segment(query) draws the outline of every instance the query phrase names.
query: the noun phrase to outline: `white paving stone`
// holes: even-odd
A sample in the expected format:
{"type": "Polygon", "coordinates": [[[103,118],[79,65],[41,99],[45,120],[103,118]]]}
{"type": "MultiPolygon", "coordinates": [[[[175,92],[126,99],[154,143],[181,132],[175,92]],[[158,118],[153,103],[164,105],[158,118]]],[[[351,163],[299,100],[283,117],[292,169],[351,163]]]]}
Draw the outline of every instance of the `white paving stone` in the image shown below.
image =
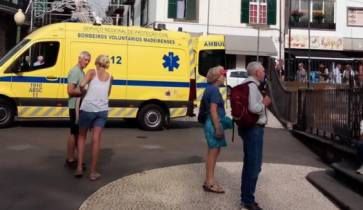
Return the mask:
{"type": "MultiPolygon", "coordinates": [[[[103,187],[90,196],[81,206],[79,210],[100,210],[105,209],[109,210],[128,209],[219,209],[227,210],[239,209],[240,185],[240,179],[242,163],[238,162],[219,162],[216,168],[216,177],[219,182],[226,190],[226,194],[216,194],[204,192],[202,188],[205,167],[203,163],[175,166],[151,170],[124,177],[109,184],[103,187]]],[[[276,164],[264,163],[262,172],[260,176],[257,188],[256,199],[264,209],[282,210],[297,209],[317,209],[332,210],[338,208],[333,204],[308,182],[305,177],[308,173],[322,169],[311,167],[281,164],[276,164]]]]}

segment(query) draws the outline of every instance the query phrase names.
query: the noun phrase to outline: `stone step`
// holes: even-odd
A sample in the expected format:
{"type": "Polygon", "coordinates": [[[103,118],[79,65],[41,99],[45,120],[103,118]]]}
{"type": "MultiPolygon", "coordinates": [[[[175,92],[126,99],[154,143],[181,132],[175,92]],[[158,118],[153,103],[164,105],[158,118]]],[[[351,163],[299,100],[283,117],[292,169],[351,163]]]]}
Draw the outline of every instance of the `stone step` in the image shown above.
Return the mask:
{"type": "Polygon", "coordinates": [[[342,209],[361,210],[363,206],[363,196],[351,189],[350,187],[336,179],[334,175],[334,171],[330,170],[324,171],[317,171],[309,173],[306,178],[311,183],[330,199],[338,206],[342,209]]]}
{"type": "MultiPolygon", "coordinates": [[[[334,163],[333,162],[332,167],[335,171],[336,172],[355,182],[359,185],[363,186],[363,174],[358,174],[356,171],[359,166],[357,165],[352,161],[351,162],[345,161],[341,161],[343,162],[334,163]]],[[[363,195],[363,187],[362,188],[361,187],[363,195]]]]}

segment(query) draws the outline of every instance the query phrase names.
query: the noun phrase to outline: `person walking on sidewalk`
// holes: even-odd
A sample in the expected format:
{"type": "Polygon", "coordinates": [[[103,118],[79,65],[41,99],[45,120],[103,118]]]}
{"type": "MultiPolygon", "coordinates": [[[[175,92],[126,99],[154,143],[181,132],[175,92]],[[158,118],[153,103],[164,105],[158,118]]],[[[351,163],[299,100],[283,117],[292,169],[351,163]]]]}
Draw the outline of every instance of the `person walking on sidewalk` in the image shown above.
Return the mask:
{"type": "Polygon", "coordinates": [[[359,174],[363,174],[363,120],[361,120],[360,125],[360,140],[357,145],[357,153],[359,161],[361,165],[360,168],[357,169],[357,173],[359,174]]]}
{"type": "Polygon", "coordinates": [[[251,82],[248,84],[249,90],[248,105],[248,109],[250,112],[258,115],[258,120],[254,126],[247,128],[243,128],[239,127],[238,130],[240,136],[243,142],[244,158],[241,180],[241,206],[250,210],[258,210],[262,209],[257,203],[254,196],[259,173],[260,173],[262,164],[263,140],[264,132],[264,128],[267,122],[266,107],[271,104],[271,100],[268,95],[263,97],[258,88],[258,87],[265,77],[265,68],[258,62],[250,62],[247,67],[247,72],[249,76],[243,83],[251,82]]]}
{"type": "Polygon", "coordinates": [[[87,138],[87,129],[93,129],[92,144],[92,154],[89,178],[92,181],[99,179],[101,175],[97,172],[97,164],[100,152],[101,134],[106,122],[109,108],[108,102],[113,78],[106,70],[109,68],[110,63],[109,58],[105,55],[99,55],[95,60],[96,69],[88,71],[80,86],[83,90],[88,84],[87,92],[81,103],[79,125],[78,148],[78,162],[77,169],[75,176],[79,178],[83,176],[82,165],[84,157],[85,146],[85,142],[87,138]]]}
{"type": "Polygon", "coordinates": [[[207,115],[206,120],[204,123],[204,131],[206,139],[208,146],[206,161],[206,175],[204,184],[203,189],[208,192],[219,193],[225,193],[224,189],[215,181],[214,177],[214,173],[216,162],[221,150],[221,147],[227,146],[224,134],[224,128],[232,128],[232,121],[227,119],[225,110],[224,105],[224,101],[220,92],[219,87],[224,84],[226,72],[222,66],[218,66],[210,69],[207,74],[207,79],[208,85],[204,91],[201,104],[204,103],[205,111],[207,115]]]}
{"type": "Polygon", "coordinates": [[[76,169],[77,164],[76,157],[76,149],[78,133],[78,120],[79,112],[78,114],[79,108],[76,104],[78,98],[82,97],[82,93],[79,87],[80,84],[83,79],[85,74],[83,70],[89,64],[91,57],[90,52],[84,51],[80,53],[78,59],[78,63],[69,71],[68,78],[68,83],[67,90],[69,98],[68,100],[69,116],[69,122],[70,132],[68,136],[67,145],[67,157],[65,162],[65,166],[71,169],[76,169]]]}

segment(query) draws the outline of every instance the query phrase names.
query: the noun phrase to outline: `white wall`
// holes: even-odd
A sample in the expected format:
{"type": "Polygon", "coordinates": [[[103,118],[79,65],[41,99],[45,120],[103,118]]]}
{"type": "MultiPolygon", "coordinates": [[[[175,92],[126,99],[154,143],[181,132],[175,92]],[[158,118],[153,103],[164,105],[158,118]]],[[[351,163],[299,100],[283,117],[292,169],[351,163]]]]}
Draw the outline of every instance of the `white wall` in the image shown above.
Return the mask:
{"type": "MultiPolygon", "coordinates": [[[[150,0],[149,3],[150,12],[155,11],[155,16],[149,16],[149,22],[165,23],[168,30],[178,30],[179,27],[182,27],[184,31],[196,33],[207,33],[207,27],[210,34],[238,35],[253,36],[257,36],[257,29],[240,22],[241,17],[241,0],[210,0],[209,11],[209,25],[208,22],[208,0],[199,0],[197,19],[196,21],[175,21],[172,19],[167,18],[168,10],[168,0],[150,0]]],[[[279,17],[280,7],[279,9],[280,2],[277,0],[277,10],[276,25],[273,25],[266,29],[261,30],[260,35],[266,37],[272,37],[277,51],[279,51],[279,24],[280,20],[279,17]]]]}
{"type": "MultiPolygon", "coordinates": [[[[254,29],[240,22],[241,0],[230,0],[226,1],[216,0],[210,0],[209,27],[209,32],[219,34],[247,35],[251,35],[254,31],[257,35],[257,30],[254,29]]],[[[177,29],[181,24],[186,31],[195,32],[200,32],[207,33],[208,13],[208,0],[199,0],[199,10],[197,16],[197,21],[174,22],[174,20],[167,18],[168,8],[168,0],[158,0],[150,2],[152,4],[156,4],[157,14],[156,18],[151,21],[163,22],[170,26],[171,29],[177,29]]],[[[279,16],[277,15],[277,21],[277,25],[271,26],[270,30],[262,32],[261,35],[271,36],[277,32],[279,28],[279,16]]],[[[279,13],[279,8],[277,8],[277,14],[279,13]]]]}

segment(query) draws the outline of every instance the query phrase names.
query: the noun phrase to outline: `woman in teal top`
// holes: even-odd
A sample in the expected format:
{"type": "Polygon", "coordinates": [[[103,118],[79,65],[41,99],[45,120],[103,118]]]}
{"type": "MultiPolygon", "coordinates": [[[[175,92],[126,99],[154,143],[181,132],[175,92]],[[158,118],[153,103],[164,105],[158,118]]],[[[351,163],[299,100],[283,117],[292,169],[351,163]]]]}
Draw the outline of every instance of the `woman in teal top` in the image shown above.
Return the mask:
{"type": "Polygon", "coordinates": [[[210,69],[207,74],[207,78],[208,84],[204,92],[202,100],[206,108],[207,118],[206,122],[204,124],[204,131],[206,139],[208,146],[208,151],[206,159],[206,178],[203,187],[205,191],[217,193],[223,193],[225,192],[222,187],[217,184],[214,179],[214,171],[217,159],[220,153],[221,147],[227,146],[225,139],[224,132],[224,128],[231,128],[232,124],[231,120],[226,120],[226,114],[224,106],[224,102],[221,94],[219,91],[219,87],[224,84],[226,72],[222,66],[218,66],[210,69]]]}

